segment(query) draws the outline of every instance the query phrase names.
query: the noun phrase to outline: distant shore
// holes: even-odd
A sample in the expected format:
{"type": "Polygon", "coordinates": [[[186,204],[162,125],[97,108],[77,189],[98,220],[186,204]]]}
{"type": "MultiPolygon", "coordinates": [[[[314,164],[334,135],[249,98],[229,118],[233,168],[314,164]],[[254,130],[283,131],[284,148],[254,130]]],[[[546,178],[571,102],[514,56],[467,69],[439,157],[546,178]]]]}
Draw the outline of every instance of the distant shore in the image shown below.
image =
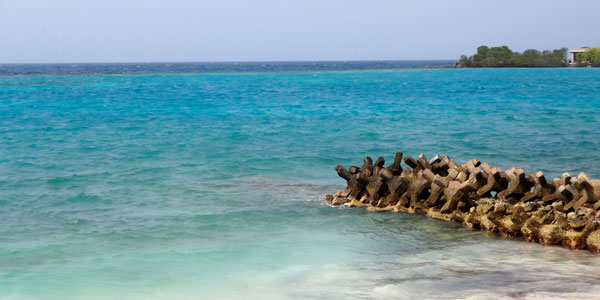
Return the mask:
{"type": "Polygon", "coordinates": [[[580,48],[568,50],[567,48],[539,51],[535,49],[529,49],[521,53],[510,50],[507,46],[493,47],[484,46],[477,47],[477,53],[469,57],[462,55],[458,61],[453,66],[457,68],[547,68],[570,67],[596,67],[600,66],[600,48],[580,48]],[[567,59],[567,53],[571,56],[567,59]]]}

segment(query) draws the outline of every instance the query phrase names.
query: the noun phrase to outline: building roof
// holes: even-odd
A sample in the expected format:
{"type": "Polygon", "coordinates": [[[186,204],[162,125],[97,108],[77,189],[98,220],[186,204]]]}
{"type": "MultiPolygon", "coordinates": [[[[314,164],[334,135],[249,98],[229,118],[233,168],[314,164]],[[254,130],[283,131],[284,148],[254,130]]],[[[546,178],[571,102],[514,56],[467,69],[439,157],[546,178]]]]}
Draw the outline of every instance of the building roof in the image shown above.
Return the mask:
{"type": "Polygon", "coordinates": [[[581,53],[586,52],[590,50],[590,48],[573,48],[568,50],[569,53],[581,53]]]}

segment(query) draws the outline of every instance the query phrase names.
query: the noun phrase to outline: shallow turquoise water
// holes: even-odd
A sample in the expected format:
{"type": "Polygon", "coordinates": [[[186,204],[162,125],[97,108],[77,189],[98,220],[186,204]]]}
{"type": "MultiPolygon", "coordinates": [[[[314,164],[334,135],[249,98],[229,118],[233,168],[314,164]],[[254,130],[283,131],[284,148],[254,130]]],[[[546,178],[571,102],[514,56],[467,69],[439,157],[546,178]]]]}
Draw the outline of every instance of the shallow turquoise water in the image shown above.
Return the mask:
{"type": "Polygon", "coordinates": [[[600,258],[583,251],[572,251],[495,237],[419,216],[327,207],[320,198],[343,187],[334,170],[335,164],[360,164],[364,155],[392,157],[396,150],[409,154],[447,154],[460,162],[476,157],[502,169],[515,165],[529,172],[540,170],[553,176],[584,171],[600,179],[600,69],[409,69],[392,71],[99,75],[55,76],[0,76],[0,299],[205,299],[398,298],[402,299],[479,297],[592,298],[600,293],[600,258]]]}

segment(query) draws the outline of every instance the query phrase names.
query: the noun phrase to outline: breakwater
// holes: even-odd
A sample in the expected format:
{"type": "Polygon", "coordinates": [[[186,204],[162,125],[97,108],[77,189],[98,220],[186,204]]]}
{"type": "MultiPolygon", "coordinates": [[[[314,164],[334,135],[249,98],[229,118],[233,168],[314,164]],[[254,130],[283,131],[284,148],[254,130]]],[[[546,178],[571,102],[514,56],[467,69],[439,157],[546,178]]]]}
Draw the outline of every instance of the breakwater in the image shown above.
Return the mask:
{"type": "Polygon", "coordinates": [[[416,158],[397,152],[392,163],[386,167],[384,157],[378,157],[374,162],[369,156],[365,157],[362,167],[352,166],[348,169],[339,164],[336,168],[338,175],[347,181],[347,187],[334,195],[326,194],[323,199],[335,206],[366,207],[371,210],[389,210],[426,215],[433,218],[460,223],[472,229],[479,229],[509,237],[521,237],[528,242],[537,242],[547,245],[560,245],[572,249],[587,249],[595,253],[600,253],[600,180],[592,180],[583,172],[575,176],[565,173],[559,178],[547,179],[541,171],[526,175],[523,169],[513,167],[504,171],[474,159],[459,165],[447,156],[436,156],[429,160],[422,153],[416,158]],[[407,167],[402,167],[403,160],[407,167]]]}

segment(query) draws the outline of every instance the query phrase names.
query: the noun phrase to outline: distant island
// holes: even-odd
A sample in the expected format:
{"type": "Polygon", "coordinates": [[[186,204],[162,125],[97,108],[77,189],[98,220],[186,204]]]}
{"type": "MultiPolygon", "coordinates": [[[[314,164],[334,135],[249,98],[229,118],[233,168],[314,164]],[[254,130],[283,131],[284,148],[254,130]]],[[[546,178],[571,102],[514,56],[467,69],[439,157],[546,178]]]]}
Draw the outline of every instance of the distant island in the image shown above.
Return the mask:
{"type": "Polygon", "coordinates": [[[462,55],[459,60],[455,64],[455,68],[492,68],[515,67],[583,67],[592,66],[596,67],[600,66],[600,48],[593,48],[585,47],[568,50],[567,48],[540,51],[533,49],[526,50],[522,53],[512,51],[507,46],[489,47],[484,45],[477,48],[477,53],[469,57],[462,55]],[[568,52],[571,59],[566,59],[568,52]]]}

